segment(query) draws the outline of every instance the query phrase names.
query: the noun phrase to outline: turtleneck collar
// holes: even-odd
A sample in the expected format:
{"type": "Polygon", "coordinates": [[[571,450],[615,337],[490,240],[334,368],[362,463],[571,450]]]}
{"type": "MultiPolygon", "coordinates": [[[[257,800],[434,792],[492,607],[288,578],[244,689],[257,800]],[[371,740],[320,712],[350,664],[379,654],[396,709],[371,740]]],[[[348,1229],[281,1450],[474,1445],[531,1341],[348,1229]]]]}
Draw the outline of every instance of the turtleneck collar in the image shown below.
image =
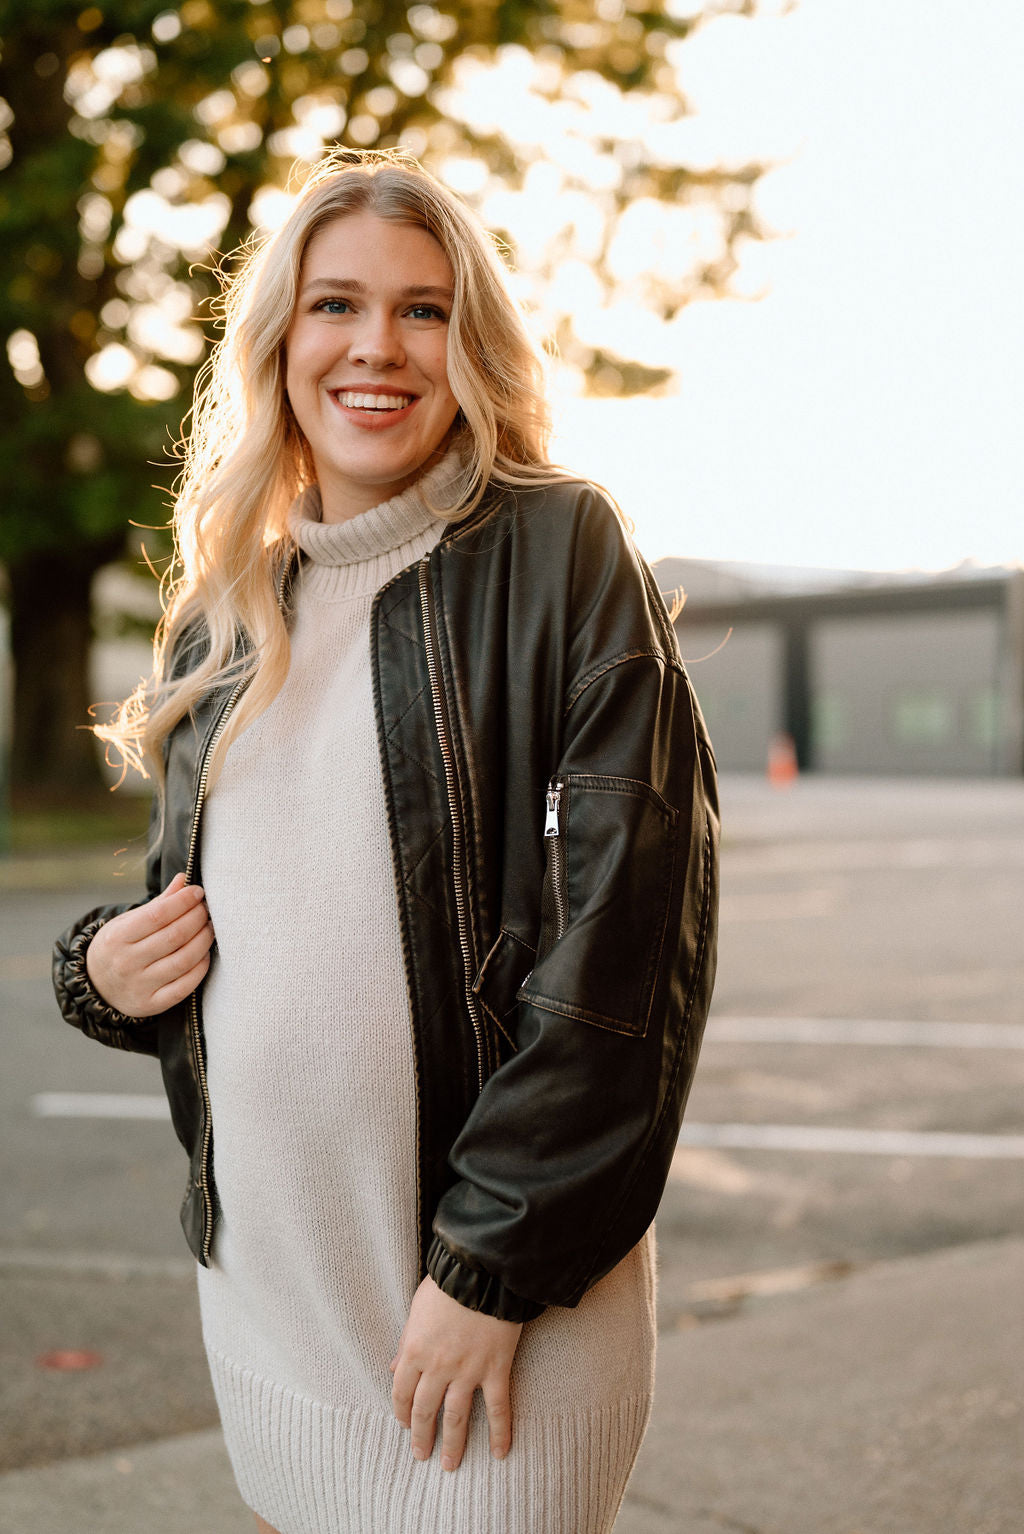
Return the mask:
{"type": "Polygon", "coordinates": [[[344,522],[326,524],[321,521],[322,510],[319,486],[310,486],[298,497],[289,514],[289,529],[297,545],[313,564],[335,567],[353,565],[384,556],[417,538],[436,522],[442,522],[430,508],[436,506],[444,507],[450,503],[452,489],[465,464],[458,445],[453,444],[442,460],[399,494],[344,522]]]}

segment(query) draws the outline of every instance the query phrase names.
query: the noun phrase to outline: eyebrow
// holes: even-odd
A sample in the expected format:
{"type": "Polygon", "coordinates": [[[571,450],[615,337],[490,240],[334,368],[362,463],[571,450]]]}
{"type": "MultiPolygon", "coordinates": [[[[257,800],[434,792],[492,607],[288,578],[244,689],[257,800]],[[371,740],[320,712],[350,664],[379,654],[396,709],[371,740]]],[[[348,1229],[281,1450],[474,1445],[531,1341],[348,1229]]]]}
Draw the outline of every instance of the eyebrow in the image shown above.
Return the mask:
{"type": "MultiPolygon", "coordinates": [[[[311,280],[304,285],[302,290],[303,294],[321,290],[337,291],[342,289],[359,294],[366,294],[367,285],[355,279],[337,278],[321,278],[311,280]]],[[[432,297],[441,297],[451,300],[454,292],[448,287],[423,285],[415,285],[401,289],[401,298],[432,297]]]]}

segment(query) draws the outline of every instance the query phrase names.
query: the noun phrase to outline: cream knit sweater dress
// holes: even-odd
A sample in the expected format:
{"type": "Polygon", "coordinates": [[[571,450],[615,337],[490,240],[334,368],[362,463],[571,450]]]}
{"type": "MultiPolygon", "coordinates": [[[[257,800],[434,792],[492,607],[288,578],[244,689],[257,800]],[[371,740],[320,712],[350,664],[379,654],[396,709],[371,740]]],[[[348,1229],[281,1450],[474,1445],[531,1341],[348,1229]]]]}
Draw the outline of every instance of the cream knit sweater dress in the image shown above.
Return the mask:
{"type": "Polygon", "coordinates": [[[216,1179],[222,1209],[210,1269],[198,1268],[204,1338],[230,1456],[244,1501],[284,1534],[602,1534],[611,1528],[648,1419],[653,1383],[653,1250],[651,1233],[573,1310],[552,1308],[524,1327],[512,1374],[513,1445],[504,1462],[490,1457],[482,1398],[477,1392],[464,1460],[454,1473],[440,1469],[439,1446],[425,1463],[412,1460],[409,1435],[392,1417],[389,1370],[417,1283],[415,1098],[411,1028],[372,702],[368,622],[373,595],[385,582],[434,546],[444,528],[423,502],[443,496],[453,466],[447,458],[412,489],[342,525],[322,525],[316,496],[307,494],[292,518],[305,559],[298,585],[289,675],[274,703],[232,745],[204,811],[201,869],[218,947],[203,993],[216,1179]]]}

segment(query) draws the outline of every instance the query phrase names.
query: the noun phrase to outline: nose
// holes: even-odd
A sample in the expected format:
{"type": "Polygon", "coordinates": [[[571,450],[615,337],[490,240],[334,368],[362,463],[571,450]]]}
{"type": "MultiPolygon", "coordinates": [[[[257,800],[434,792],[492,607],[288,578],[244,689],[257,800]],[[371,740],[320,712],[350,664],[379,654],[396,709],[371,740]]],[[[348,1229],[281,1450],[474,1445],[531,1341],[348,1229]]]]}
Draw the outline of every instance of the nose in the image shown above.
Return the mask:
{"type": "Polygon", "coordinates": [[[403,365],[405,358],[398,322],[393,314],[382,308],[370,308],[365,311],[351,342],[350,357],[353,362],[361,363],[375,371],[403,365]]]}

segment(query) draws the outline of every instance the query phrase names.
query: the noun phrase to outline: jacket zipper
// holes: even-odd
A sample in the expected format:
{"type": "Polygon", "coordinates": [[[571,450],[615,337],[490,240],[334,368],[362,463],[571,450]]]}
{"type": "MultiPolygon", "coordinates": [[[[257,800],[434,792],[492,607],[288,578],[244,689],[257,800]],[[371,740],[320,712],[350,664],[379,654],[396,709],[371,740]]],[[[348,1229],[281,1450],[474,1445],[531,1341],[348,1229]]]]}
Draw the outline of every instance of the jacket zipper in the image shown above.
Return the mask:
{"type": "Polygon", "coordinates": [[[546,792],[546,815],[544,829],[545,848],[547,853],[555,913],[555,941],[559,940],[564,934],[568,925],[568,909],[565,846],[561,825],[561,801],[564,785],[560,780],[551,779],[546,792]]]}
{"type": "Polygon", "coordinates": [[[430,585],[429,554],[420,560],[419,582],[426,657],[438,740],[443,762],[453,836],[453,880],[459,939],[463,965],[465,999],[473,1028],[476,1046],[478,1091],[482,1091],[484,1082],[484,1054],[483,1029],[476,998],[472,990],[474,972],[472,942],[470,938],[463,866],[464,840],[455,764],[447,706],[441,682],[441,672],[436,643],[433,601],[430,585]]]}
{"type": "MultiPolygon", "coordinates": [[[[210,1262],[214,1222],[214,1213],[209,1178],[209,1157],[212,1134],[212,1113],[206,1069],[205,1051],[199,1023],[198,988],[190,994],[188,1007],[190,1037],[203,1106],[203,1128],[199,1184],[203,1205],[202,1255],[205,1266],[210,1262]]],[[[201,815],[206,795],[212,754],[240,697],[252,679],[251,674],[237,683],[225,703],[204,750],[194,805],[185,873],[186,886],[193,883],[201,815]]],[[[290,561],[285,560],[277,591],[278,605],[283,609],[285,587],[290,561]]]]}

